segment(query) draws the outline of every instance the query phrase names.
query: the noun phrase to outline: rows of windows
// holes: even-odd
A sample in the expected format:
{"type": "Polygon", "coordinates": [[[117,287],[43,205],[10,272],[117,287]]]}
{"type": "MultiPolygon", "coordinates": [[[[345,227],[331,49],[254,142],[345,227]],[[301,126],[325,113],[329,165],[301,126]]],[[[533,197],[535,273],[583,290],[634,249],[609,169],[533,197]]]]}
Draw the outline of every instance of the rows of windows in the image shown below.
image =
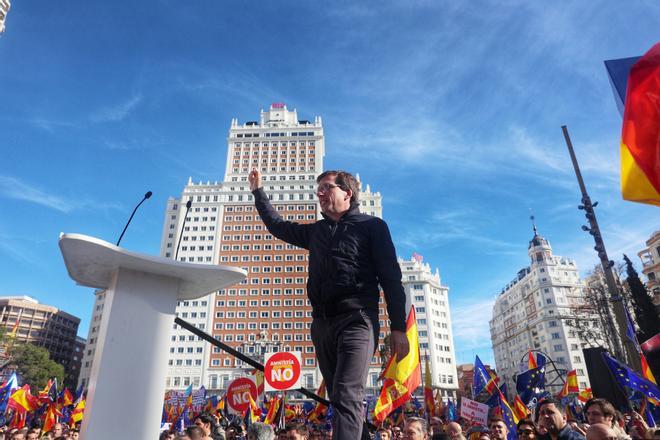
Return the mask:
{"type": "Polygon", "coordinates": [[[177,376],[175,377],[167,377],[166,382],[166,387],[168,388],[172,387],[176,388],[181,387],[187,387],[192,384],[194,387],[198,387],[200,384],[200,377],[193,377],[187,376],[181,377],[177,376]]]}
{"type": "MultiPolygon", "coordinates": [[[[304,293],[303,289],[296,288],[296,289],[289,288],[285,289],[278,288],[272,289],[249,289],[249,296],[265,295],[267,296],[271,295],[275,296],[279,296],[283,294],[286,296],[291,295],[303,295],[304,293]]],[[[217,296],[248,296],[248,289],[231,289],[227,290],[221,289],[223,290],[218,291],[217,296]]]]}
{"type": "MultiPolygon", "coordinates": [[[[271,307],[271,303],[273,307],[279,307],[283,305],[286,307],[291,307],[295,305],[297,307],[310,306],[310,303],[308,299],[297,299],[293,300],[289,299],[283,300],[275,299],[273,300],[264,299],[260,300],[220,300],[215,303],[218,308],[233,307],[245,308],[249,305],[250,308],[261,306],[262,307],[271,307]]],[[[217,315],[224,312],[216,312],[216,317],[221,318],[225,316],[217,315]]],[[[247,312],[243,311],[239,313],[257,313],[255,312],[247,312]]]]}
{"type": "MultiPolygon", "coordinates": [[[[288,171],[290,172],[301,171],[315,171],[315,167],[306,167],[302,166],[298,167],[292,166],[288,167],[282,166],[279,169],[280,172],[284,172],[288,171]]],[[[233,173],[247,173],[251,170],[247,167],[239,168],[235,167],[231,169],[233,173]]],[[[260,171],[263,173],[272,172],[278,172],[278,167],[270,167],[270,169],[267,167],[261,167],[260,171]]],[[[228,201],[233,201],[232,196],[230,196],[228,201]]]]}

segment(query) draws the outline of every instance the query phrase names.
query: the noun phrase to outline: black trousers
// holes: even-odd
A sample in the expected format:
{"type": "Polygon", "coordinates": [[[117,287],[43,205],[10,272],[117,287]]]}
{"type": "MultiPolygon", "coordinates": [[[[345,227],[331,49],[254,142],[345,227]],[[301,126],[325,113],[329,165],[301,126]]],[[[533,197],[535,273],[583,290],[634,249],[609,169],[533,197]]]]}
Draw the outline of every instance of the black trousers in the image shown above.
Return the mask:
{"type": "Polygon", "coordinates": [[[320,368],[333,409],[333,440],[357,440],[361,439],[364,420],[364,409],[363,402],[368,371],[378,341],[379,329],[378,312],[364,309],[352,311],[329,318],[314,318],[311,329],[311,334],[320,368]]]}

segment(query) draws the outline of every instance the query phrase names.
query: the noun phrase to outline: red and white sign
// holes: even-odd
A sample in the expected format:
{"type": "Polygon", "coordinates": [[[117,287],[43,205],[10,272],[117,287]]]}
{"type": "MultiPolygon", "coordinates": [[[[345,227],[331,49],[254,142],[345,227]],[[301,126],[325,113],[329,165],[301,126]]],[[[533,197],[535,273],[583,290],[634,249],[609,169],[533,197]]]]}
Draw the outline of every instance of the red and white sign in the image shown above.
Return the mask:
{"type": "Polygon", "coordinates": [[[301,352],[278,352],[270,354],[266,357],[264,367],[265,391],[282,391],[292,389],[296,389],[301,387],[301,352]]]}
{"type": "Polygon", "coordinates": [[[468,398],[462,397],[460,407],[460,416],[464,418],[478,423],[484,426],[488,426],[488,413],[489,407],[485,404],[477,402],[468,398]]]}
{"type": "Polygon", "coordinates": [[[227,390],[227,404],[234,413],[244,413],[247,409],[249,405],[249,397],[252,396],[252,398],[256,403],[257,399],[257,388],[253,379],[245,377],[241,378],[237,378],[230,383],[227,390]]]}

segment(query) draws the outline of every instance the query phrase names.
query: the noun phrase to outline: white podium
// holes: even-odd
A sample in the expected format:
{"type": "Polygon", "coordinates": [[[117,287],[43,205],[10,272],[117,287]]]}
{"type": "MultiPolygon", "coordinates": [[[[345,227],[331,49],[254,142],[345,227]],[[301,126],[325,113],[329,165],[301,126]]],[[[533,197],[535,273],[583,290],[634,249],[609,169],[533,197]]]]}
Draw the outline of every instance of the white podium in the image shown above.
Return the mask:
{"type": "Polygon", "coordinates": [[[81,438],[87,440],[107,440],[125,438],[150,440],[158,438],[161,419],[171,332],[173,328],[177,300],[199,298],[221,288],[238,283],[246,277],[245,271],[235,267],[191,264],[129,252],[105,241],[79,234],[60,234],[59,244],[69,275],[80,285],[107,290],[102,317],[98,333],[88,336],[97,338],[82,427],[81,438]]]}

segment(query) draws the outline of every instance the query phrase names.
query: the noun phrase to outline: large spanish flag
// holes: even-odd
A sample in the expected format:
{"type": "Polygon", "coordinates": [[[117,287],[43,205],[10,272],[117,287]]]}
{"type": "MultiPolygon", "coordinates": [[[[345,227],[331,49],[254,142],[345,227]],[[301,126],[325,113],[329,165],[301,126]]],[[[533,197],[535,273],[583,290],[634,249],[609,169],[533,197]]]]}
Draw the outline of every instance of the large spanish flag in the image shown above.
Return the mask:
{"type": "Polygon", "coordinates": [[[623,122],[621,148],[621,175],[622,197],[627,200],[656,205],[660,206],[660,43],[657,43],[642,57],[635,63],[631,69],[628,81],[623,122]]]}
{"type": "Polygon", "coordinates": [[[379,422],[383,422],[386,416],[411,398],[412,394],[421,383],[421,372],[418,331],[417,328],[415,311],[413,306],[408,314],[406,325],[406,334],[409,344],[409,353],[402,359],[398,361],[394,355],[390,358],[383,376],[384,381],[381,393],[376,403],[374,410],[374,416],[379,422]]]}

